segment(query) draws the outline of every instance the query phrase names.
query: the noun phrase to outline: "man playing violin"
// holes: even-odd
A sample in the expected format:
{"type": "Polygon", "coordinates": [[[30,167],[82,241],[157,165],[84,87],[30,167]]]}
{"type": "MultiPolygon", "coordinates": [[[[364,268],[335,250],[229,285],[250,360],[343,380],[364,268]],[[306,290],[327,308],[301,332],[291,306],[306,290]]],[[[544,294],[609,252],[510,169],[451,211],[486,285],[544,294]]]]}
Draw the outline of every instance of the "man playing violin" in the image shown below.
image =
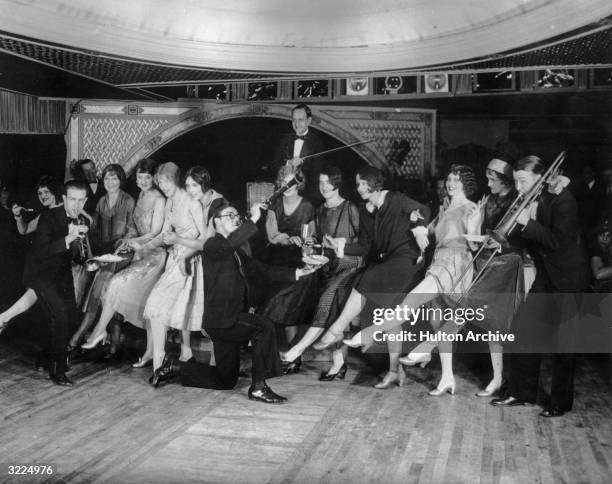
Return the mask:
{"type": "Polygon", "coordinates": [[[325,163],[325,157],[321,156],[312,157],[305,160],[302,158],[324,151],[324,144],[316,133],[309,129],[312,121],[312,111],[306,104],[302,103],[295,106],[292,110],[292,126],[294,133],[288,134],[283,137],[275,155],[271,168],[271,173],[276,173],[281,166],[286,165],[295,168],[299,167],[304,176],[306,184],[302,194],[316,206],[321,204],[323,200],[318,189],[318,181],[320,172],[325,163]]]}

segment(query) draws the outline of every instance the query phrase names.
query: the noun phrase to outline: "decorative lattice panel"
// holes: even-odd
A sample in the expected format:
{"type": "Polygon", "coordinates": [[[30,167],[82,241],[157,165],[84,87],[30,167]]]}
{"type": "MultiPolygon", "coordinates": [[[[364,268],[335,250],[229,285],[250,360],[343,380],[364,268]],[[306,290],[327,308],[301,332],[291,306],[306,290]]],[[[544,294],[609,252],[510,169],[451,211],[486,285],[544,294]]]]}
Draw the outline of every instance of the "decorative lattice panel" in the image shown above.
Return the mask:
{"type": "Polygon", "coordinates": [[[117,118],[85,117],[81,119],[80,150],[80,157],[93,159],[99,171],[109,164],[114,163],[122,163],[126,155],[134,146],[170,121],[163,119],[147,117],[131,118],[117,118]]]}
{"type": "MultiPolygon", "coordinates": [[[[172,103],[140,102],[136,104],[126,104],[121,102],[89,101],[74,106],[68,139],[67,166],[73,160],[81,158],[93,159],[99,171],[110,163],[118,163],[131,173],[139,159],[149,156],[162,146],[186,133],[205,125],[235,118],[251,117],[256,118],[266,117],[290,120],[293,105],[258,103],[222,103],[194,100],[188,102],[172,103]]],[[[365,107],[313,105],[313,127],[333,137],[343,144],[350,144],[371,139],[377,141],[353,147],[354,151],[368,163],[403,178],[422,179],[432,173],[435,136],[435,110],[396,108],[389,109],[365,107]]]]}
{"type": "Polygon", "coordinates": [[[420,179],[423,174],[424,161],[426,157],[425,148],[425,124],[420,122],[404,122],[389,120],[352,120],[348,123],[350,128],[358,132],[363,139],[376,138],[375,146],[384,155],[391,169],[408,178],[420,179]]]}

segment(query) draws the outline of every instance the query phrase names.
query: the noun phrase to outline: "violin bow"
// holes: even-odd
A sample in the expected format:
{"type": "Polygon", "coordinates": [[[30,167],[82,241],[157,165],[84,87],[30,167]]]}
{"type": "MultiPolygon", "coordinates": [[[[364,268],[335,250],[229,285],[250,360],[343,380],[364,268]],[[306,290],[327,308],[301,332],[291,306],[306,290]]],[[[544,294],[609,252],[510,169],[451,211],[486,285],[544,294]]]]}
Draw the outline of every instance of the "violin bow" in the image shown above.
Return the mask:
{"type": "Polygon", "coordinates": [[[376,138],[372,138],[372,139],[360,141],[334,148],[326,150],[321,152],[308,155],[299,158],[303,160],[318,156],[326,155],[327,154],[338,151],[356,146],[373,142],[378,140],[376,138]]]}

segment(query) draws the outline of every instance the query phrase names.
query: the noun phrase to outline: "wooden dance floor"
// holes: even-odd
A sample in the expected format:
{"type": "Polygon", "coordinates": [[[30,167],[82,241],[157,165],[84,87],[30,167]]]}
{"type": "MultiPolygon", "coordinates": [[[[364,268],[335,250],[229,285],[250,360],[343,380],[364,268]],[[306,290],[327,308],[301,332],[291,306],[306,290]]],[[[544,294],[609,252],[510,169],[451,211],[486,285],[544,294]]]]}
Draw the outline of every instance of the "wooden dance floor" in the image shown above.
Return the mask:
{"type": "Polygon", "coordinates": [[[216,483],[370,483],[531,483],[612,483],[612,406],[610,357],[581,357],[577,370],[575,411],[557,419],[539,418],[539,407],[504,409],[491,407],[488,400],[473,396],[489,373],[475,371],[468,355],[456,357],[457,395],[432,398],[426,394],[440,374],[437,359],[426,369],[409,369],[406,386],[384,391],[371,388],[378,376],[358,357],[352,354],[346,381],[317,382],[317,377],[325,363],[307,362],[302,373],[271,380],[272,389],[289,398],[289,403],[277,406],[248,401],[246,395],[249,379],[244,377],[235,391],[209,391],[168,384],[156,390],[148,386],[149,369],[134,369],[127,365],[109,368],[90,361],[75,365],[70,373],[77,385],[70,389],[54,386],[43,373],[33,370],[31,356],[0,341],[0,400],[1,404],[0,441],[1,482],[216,483]],[[45,477],[8,477],[6,464],[54,465],[55,475],[45,477]]]}

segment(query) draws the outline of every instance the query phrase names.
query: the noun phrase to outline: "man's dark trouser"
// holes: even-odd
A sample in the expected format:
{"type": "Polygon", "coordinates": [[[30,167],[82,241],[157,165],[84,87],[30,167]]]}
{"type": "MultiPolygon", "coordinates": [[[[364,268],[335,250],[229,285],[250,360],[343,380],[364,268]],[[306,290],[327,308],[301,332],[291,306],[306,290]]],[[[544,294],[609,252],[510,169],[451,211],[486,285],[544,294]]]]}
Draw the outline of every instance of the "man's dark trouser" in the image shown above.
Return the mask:
{"type": "Polygon", "coordinates": [[[536,281],[526,301],[517,313],[512,328],[516,335],[518,352],[511,346],[508,357],[510,374],[508,389],[508,395],[535,404],[537,397],[542,353],[552,353],[552,379],[550,397],[550,406],[566,411],[571,410],[573,404],[575,357],[571,343],[575,329],[570,322],[578,316],[572,310],[574,301],[579,302],[578,295],[570,293],[553,293],[549,284],[536,281]]]}
{"type": "Polygon", "coordinates": [[[232,389],[236,385],[240,368],[240,346],[247,343],[250,339],[252,346],[252,383],[254,384],[282,374],[280,360],[277,348],[274,324],[264,316],[246,313],[241,313],[237,322],[229,328],[207,328],[206,331],[213,342],[216,366],[211,366],[197,362],[185,362],[181,368],[181,384],[185,386],[214,389],[232,389]]]}
{"type": "Polygon", "coordinates": [[[71,272],[63,277],[59,277],[52,281],[41,282],[33,287],[41,307],[49,324],[49,338],[47,344],[47,350],[50,361],[50,372],[55,373],[65,373],[68,369],[66,360],[69,337],[76,328],[77,320],[77,311],[71,272]]]}

